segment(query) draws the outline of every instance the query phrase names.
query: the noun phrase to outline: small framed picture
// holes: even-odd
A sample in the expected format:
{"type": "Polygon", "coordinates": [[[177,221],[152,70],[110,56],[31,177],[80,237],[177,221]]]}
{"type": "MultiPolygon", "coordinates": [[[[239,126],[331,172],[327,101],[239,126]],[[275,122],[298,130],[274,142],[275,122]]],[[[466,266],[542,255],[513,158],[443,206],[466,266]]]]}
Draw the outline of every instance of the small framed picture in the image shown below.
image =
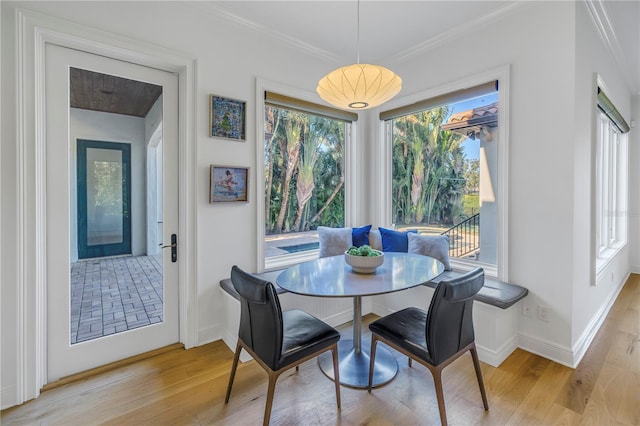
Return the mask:
{"type": "Polygon", "coordinates": [[[221,97],[214,95],[210,95],[210,136],[244,141],[246,137],[246,102],[229,98],[221,97]]]}
{"type": "Polygon", "coordinates": [[[249,188],[249,167],[243,167],[225,166],[217,165],[210,165],[210,203],[223,202],[248,202],[249,188]]]}

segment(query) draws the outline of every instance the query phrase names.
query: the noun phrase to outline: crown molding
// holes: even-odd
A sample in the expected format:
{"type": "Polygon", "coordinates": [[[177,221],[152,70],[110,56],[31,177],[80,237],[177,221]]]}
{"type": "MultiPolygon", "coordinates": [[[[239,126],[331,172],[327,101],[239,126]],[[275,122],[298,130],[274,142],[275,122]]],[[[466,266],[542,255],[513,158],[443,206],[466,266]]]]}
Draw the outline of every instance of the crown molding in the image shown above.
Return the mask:
{"type": "Polygon", "coordinates": [[[478,29],[493,23],[521,9],[530,5],[529,2],[516,1],[485,15],[480,16],[473,20],[460,23],[460,24],[429,39],[423,41],[413,46],[403,50],[388,58],[389,61],[404,61],[428,51],[444,44],[451,40],[459,38],[469,33],[473,33],[478,29]]]}
{"type": "Polygon", "coordinates": [[[339,62],[343,59],[338,55],[299,40],[281,32],[244,18],[221,6],[219,2],[188,2],[187,4],[197,9],[216,16],[224,21],[229,22],[264,36],[272,38],[286,45],[314,56],[337,62],[339,62]]]}
{"type": "Polygon", "coordinates": [[[606,11],[604,1],[600,0],[584,0],[593,24],[605,46],[611,55],[622,74],[626,83],[630,90],[640,96],[640,88],[637,76],[635,76],[630,65],[627,60],[623,50],[619,43],[619,38],[614,26],[606,11]]]}

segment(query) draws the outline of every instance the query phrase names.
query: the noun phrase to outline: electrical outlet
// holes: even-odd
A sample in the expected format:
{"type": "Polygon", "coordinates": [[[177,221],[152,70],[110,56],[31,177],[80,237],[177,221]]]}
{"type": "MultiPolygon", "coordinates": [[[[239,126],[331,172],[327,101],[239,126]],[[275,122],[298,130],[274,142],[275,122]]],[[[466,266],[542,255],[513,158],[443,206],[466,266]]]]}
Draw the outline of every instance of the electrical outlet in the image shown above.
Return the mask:
{"type": "Polygon", "coordinates": [[[549,307],[547,306],[539,305],[537,315],[539,320],[547,322],[549,322],[549,307]]]}
{"type": "Polygon", "coordinates": [[[530,317],[532,316],[531,307],[531,306],[530,302],[526,301],[524,301],[522,305],[522,312],[523,316],[530,317]]]}

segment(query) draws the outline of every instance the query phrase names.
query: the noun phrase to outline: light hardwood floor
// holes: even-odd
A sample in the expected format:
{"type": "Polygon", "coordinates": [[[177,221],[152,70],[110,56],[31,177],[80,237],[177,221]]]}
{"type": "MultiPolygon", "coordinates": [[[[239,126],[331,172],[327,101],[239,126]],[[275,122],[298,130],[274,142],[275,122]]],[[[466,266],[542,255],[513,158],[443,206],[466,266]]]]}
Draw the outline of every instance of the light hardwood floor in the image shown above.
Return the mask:
{"type": "MultiPolygon", "coordinates": [[[[640,276],[632,274],[580,365],[574,370],[522,350],[516,350],[498,369],[482,363],[490,410],[484,412],[470,356],[464,356],[445,369],[443,377],[449,424],[608,425],[640,425],[640,276]]],[[[0,422],[4,425],[25,424],[72,425],[104,424],[123,425],[198,425],[202,424],[247,425],[261,424],[266,392],[266,373],[253,361],[239,366],[229,405],[223,403],[233,353],[220,341],[189,350],[175,349],[44,391],[38,399],[0,413],[0,422]]],[[[390,425],[439,424],[438,409],[431,377],[425,368],[415,363],[409,369],[405,358],[398,355],[400,371],[392,383],[371,392],[342,387],[342,410],[336,408],[333,384],[321,373],[314,359],[285,374],[277,383],[271,420],[273,425],[390,425]]],[[[344,334],[351,333],[345,326],[344,334]]]]}

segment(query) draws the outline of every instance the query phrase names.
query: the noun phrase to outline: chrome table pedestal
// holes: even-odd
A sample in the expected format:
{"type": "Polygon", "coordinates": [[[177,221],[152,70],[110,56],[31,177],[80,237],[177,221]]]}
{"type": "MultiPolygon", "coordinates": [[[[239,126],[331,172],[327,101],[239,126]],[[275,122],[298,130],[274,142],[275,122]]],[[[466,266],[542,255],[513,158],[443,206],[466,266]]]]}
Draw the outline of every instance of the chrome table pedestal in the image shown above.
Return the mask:
{"type": "MultiPolygon", "coordinates": [[[[366,338],[363,343],[362,336],[361,296],[355,296],[354,301],[353,328],[353,340],[348,340],[341,339],[338,343],[339,373],[341,384],[349,387],[362,389],[368,387],[370,356],[370,339],[366,338]]],[[[373,380],[373,387],[381,386],[391,381],[398,372],[398,363],[390,351],[378,344],[376,351],[376,356],[373,380]]],[[[318,364],[325,375],[334,380],[333,362],[331,352],[326,352],[318,358],[318,364]]]]}

